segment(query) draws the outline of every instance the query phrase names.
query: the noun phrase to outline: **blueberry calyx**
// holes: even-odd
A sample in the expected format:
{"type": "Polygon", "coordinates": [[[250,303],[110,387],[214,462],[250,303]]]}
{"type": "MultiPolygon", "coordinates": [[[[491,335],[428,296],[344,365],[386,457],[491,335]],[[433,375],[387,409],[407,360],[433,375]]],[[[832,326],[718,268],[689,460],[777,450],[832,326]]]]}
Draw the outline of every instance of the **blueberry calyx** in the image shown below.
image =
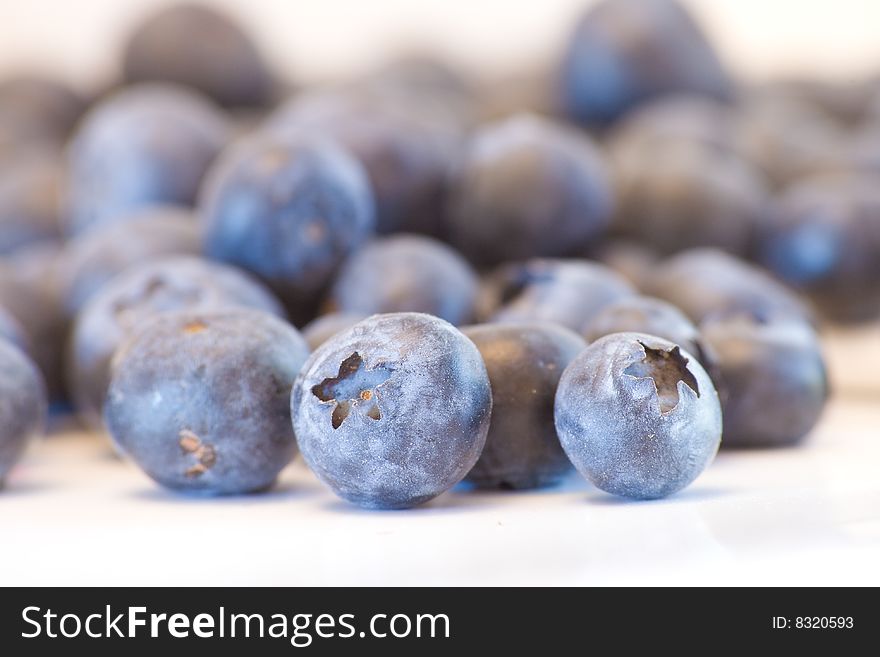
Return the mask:
{"type": "Polygon", "coordinates": [[[678,345],[668,351],[661,349],[655,349],[648,347],[644,342],[638,341],[645,353],[645,357],[641,360],[633,363],[624,370],[624,374],[638,378],[650,378],[654,383],[658,399],[661,415],[666,414],[673,410],[679,403],[678,382],[684,382],[700,398],[700,393],[698,384],[693,374],[688,370],[687,365],[690,360],[682,355],[678,345]]]}
{"type": "Polygon", "coordinates": [[[338,429],[354,409],[360,409],[363,414],[372,420],[381,420],[381,414],[378,402],[378,388],[390,378],[395,369],[381,363],[372,369],[367,369],[364,365],[364,360],[358,352],[354,352],[341,363],[336,377],[329,377],[311,388],[311,393],[322,402],[335,404],[331,419],[332,429],[338,429]]]}

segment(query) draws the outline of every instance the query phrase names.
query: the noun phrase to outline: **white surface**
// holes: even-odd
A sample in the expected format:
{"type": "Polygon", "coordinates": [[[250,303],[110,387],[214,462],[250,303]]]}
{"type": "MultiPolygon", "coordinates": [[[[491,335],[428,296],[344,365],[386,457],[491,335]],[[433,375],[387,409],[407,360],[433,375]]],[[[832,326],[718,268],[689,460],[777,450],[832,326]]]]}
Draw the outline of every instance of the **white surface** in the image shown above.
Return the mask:
{"type": "Polygon", "coordinates": [[[876,399],[833,403],[806,447],[786,450],[724,453],[690,489],[665,501],[627,503],[601,493],[575,477],[559,488],[533,493],[477,493],[455,490],[416,511],[365,512],[337,500],[306,471],[300,460],[286,471],[277,489],[262,496],[211,500],[176,497],[157,488],[132,466],[115,459],[101,436],[58,435],[37,446],[0,495],[0,585],[485,585],[647,584],[740,585],[880,585],[880,404],[876,399]]]}
{"type": "MultiPolygon", "coordinates": [[[[270,58],[281,71],[299,79],[335,77],[368,68],[400,52],[415,48],[439,52],[468,68],[485,73],[514,73],[555,58],[576,19],[591,0],[547,0],[523,2],[504,0],[202,0],[231,12],[257,36],[270,58]]],[[[832,76],[868,74],[880,71],[880,44],[876,27],[880,21],[880,4],[875,0],[684,0],[701,20],[734,70],[752,76],[792,73],[832,76]]],[[[24,66],[56,70],[75,81],[90,83],[114,74],[120,48],[130,29],[141,16],[171,2],[165,0],[29,0],[24,2],[0,0],[0,75],[24,66]]]]}

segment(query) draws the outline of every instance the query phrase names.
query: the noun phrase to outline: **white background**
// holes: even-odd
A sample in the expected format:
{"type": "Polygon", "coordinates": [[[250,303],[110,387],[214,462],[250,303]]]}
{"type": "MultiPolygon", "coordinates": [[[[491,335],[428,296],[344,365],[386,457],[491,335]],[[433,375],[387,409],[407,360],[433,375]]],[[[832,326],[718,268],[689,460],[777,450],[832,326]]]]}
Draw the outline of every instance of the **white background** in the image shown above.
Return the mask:
{"type": "MultiPolygon", "coordinates": [[[[334,77],[373,65],[394,53],[414,48],[434,49],[475,70],[493,73],[520,71],[555,56],[576,17],[589,2],[584,0],[215,0],[209,4],[226,7],[259,36],[272,60],[288,75],[301,79],[334,77]]],[[[839,77],[880,71],[880,3],[875,0],[688,0],[736,71],[752,76],[799,72],[839,77]]],[[[130,26],[141,16],[165,4],[166,0],[0,0],[0,74],[21,66],[50,68],[82,83],[98,80],[113,73],[118,49],[130,26]]]]}

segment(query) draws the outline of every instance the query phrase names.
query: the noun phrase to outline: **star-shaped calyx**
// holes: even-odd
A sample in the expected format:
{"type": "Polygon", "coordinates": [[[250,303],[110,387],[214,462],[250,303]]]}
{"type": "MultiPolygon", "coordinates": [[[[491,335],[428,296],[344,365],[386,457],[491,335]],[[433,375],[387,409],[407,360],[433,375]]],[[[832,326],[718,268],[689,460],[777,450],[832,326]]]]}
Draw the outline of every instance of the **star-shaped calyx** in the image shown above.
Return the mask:
{"type": "Polygon", "coordinates": [[[653,349],[639,341],[645,352],[645,358],[630,365],[624,370],[624,374],[639,378],[649,378],[653,380],[657,393],[661,413],[667,413],[676,407],[679,403],[678,382],[682,381],[695,392],[698,398],[700,393],[697,381],[693,374],[687,368],[688,359],[681,354],[678,345],[668,351],[661,349],[653,349]]]}
{"type": "Polygon", "coordinates": [[[366,368],[363,358],[357,351],[341,362],[337,377],[326,378],[320,383],[312,387],[311,392],[323,403],[335,404],[331,419],[333,429],[338,429],[354,409],[372,420],[381,420],[381,412],[379,406],[378,388],[390,378],[394,370],[386,364],[380,364],[371,369],[366,368]]]}

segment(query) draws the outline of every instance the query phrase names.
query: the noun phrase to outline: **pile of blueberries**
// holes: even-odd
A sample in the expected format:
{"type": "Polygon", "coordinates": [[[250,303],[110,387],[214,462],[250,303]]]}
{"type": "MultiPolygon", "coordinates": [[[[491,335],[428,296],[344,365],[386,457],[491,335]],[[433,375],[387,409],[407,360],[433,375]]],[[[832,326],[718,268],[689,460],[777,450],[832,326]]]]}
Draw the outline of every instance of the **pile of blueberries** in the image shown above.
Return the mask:
{"type": "Polygon", "coordinates": [[[685,488],[711,463],[719,447],[794,446],[815,426],[829,393],[817,331],[828,322],[862,322],[880,316],[880,85],[791,80],[759,85],[734,81],[691,16],[674,0],[602,0],[588,9],[550,70],[511,86],[475,83],[435,58],[407,57],[359,78],[317,88],[296,88],[271,71],[254,42],[229,18],[201,5],[173,5],[139,25],[125,45],[119,79],[89,99],[55,80],[27,75],[0,83],[0,478],[21,458],[26,441],[67,408],[91,429],[109,432],[118,450],[166,488],[209,495],[266,490],[299,450],[311,470],[341,497],[366,507],[405,508],[427,501],[464,480],[479,488],[522,489],[553,485],[574,467],[598,488],[637,500],[663,497],[685,488]]]}

